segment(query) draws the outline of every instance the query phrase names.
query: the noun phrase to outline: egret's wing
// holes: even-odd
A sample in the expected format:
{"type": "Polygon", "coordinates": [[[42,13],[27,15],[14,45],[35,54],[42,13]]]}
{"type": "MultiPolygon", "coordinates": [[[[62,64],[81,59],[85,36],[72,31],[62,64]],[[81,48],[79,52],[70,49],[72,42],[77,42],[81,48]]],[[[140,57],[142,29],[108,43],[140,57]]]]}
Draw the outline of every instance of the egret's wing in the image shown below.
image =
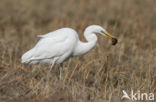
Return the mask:
{"type": "Polygon", "coordinates": [[[23,53],[22,59],[22,63],[26,63],[32,60],[43,59],[47,59],[55,57],[60,56],[65,52],[68,46],[64,45],[66,44],[67,36],[63,35],[62,36],[56,35],[52,37],[45,37],[41,38],[35,46],[35,47],[31,49],[24,54],[23,53]]]}
{"type": "Polygon", "coordinates": [[[36,45],[33,49],[34,49],[34,53],[31,59],[31,60],[38,59],[45,59],[49,58],[58,57],[62,55],[68,50],[69,50],[69,47],[71,47],[66,45],[66,41],[68,40],[67,37],[63,36],[62,37],[58,37],[46,38],[42,38],[36,45]]]}
{"type": "Polygon", "coordinates": [[[39,41],[35,46],[35,47],[25,53],[22,57],[22,62],[28,62],[32,60],[43,59],[47,59],[60,56],[67,52],[72,51],[72,46],[74,46],[74,41],[76,41],[72,38],[73,34],[77,34],[76,33],[73,29],[67,28],[63,28],[58,30],[57,30],[44,35],[38,35],[38,37],[42,38],[39,41]]]}
{"type": "Polygon", "coordinates": [[[52,32],[50,32],[50,33],[42,35],[37,35],[37,37],[43,38],[48,37],[52,37],[50,36],[56,35],[52,32]]]}
{"type": "Polygon", "coordinates": [[[52,32],[46,33],[48,34],[41,35],[37,35],[37,37],[44,38],[48,38],[46,37],[50,38],[55,37],[59,35],[60,37],[60,33],[62,36],[62,32],[66,32],[66,29],[64,28],[60,29],[59,29],[52,32]]]}

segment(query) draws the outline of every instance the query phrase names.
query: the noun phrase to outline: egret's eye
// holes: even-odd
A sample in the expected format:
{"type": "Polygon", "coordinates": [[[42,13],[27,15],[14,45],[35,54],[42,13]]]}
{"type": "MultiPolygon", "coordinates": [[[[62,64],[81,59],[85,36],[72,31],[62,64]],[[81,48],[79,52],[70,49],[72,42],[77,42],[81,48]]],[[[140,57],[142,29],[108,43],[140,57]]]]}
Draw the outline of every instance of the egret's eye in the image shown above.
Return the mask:
{"type": "Polygon", "coordinates": [[[102,30],[101,29],[101,33],[105,34],[106,33],[102,30]]]}

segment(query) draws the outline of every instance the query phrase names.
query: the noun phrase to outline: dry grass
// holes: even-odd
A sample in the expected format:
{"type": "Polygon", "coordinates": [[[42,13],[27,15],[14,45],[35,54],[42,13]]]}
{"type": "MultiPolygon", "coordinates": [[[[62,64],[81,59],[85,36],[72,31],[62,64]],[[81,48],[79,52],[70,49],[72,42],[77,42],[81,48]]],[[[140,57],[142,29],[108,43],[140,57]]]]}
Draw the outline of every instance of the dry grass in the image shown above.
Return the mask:
{"type": "Polygon", "coordinates": [[[0,102],[67,102],[119,102],[122,95],[122,91],[123,89],[129,92],[131,89],[140,90],[143,92],[152,92],[156,94],[156,27],[156,13],[155,0],[81,0],[33,0],[0,0],[0,74],[0,102]],[[59,80],[58,64],[54,69],[51,74],[50,84],[45,93],[45,83],[44,79],[49,69],[49,67],[37,65],[35,66],[28,66],[20,63],[20,58],[22,54],[34,46],[39,39],[35,35],[46,33],[65,26],[75,28],[78,32],[80,37],[84,42],[83,31],[87,26],[93,24],[97,24],[102,26],[119,38],[119,43],[115,46],[111,46],[111,42],[107,39],[99,36],[99,40],[95,48],[84,56],[70,59],[64,63],[63,74],[63,80],[59,80]]]}

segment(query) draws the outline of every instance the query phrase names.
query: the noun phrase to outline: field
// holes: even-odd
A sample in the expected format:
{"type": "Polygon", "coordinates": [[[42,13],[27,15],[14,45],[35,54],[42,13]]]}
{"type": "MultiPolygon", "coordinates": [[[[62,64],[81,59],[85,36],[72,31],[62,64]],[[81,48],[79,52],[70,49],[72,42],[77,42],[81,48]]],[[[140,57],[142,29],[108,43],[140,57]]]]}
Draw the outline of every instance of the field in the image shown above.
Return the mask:
{"type": "MultiPolygon", "coordinates": [[[[141,93],[154,93],[156,97],[156,9],[156,0],[28,0],[0,0],[0,74],[0,102],[132,102],[126,99],[121,100],[122,94],[123,96],[122,89],[129,93],[133,90],[137,93],[139,89],[141,93]],[[79,57],[71,58],[63,63],[62,80],[59,79],[59,65],[56,65],[52,71],[50,76],[50,80],[47,87],[45,87],[46,83],[45,78],[50,67],[51,66],[37,65],[32,66],[21,64],[21,55],[33,47],[39,39],[36,35],[44,34],[62,27],[71,27],[77,31],[81,40],[85,42],[86,41],[83,36],[83,32],[86,27],[93,24],[100,25],[108,31],[118,38],[119,42],[116,46],[112,46],[110,40],[99,35],[98,36],[98,41],[95,47],[85,55],[79,57]]],[[[138,102],[155,102],[153,101],[139,100],[138,102]]]]}

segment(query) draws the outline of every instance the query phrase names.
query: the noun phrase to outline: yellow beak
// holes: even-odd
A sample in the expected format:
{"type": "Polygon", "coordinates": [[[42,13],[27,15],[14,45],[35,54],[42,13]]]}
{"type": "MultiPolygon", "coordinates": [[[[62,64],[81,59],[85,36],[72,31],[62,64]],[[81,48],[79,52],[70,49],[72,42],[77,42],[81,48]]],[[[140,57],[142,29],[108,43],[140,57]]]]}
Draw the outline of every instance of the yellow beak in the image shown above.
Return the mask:
{"type": "Polygon", "coordinates": [[[111,39],[116,38],[110,34],[111,33],[106,32],[105,35],[109,38],[111,39]]]}

